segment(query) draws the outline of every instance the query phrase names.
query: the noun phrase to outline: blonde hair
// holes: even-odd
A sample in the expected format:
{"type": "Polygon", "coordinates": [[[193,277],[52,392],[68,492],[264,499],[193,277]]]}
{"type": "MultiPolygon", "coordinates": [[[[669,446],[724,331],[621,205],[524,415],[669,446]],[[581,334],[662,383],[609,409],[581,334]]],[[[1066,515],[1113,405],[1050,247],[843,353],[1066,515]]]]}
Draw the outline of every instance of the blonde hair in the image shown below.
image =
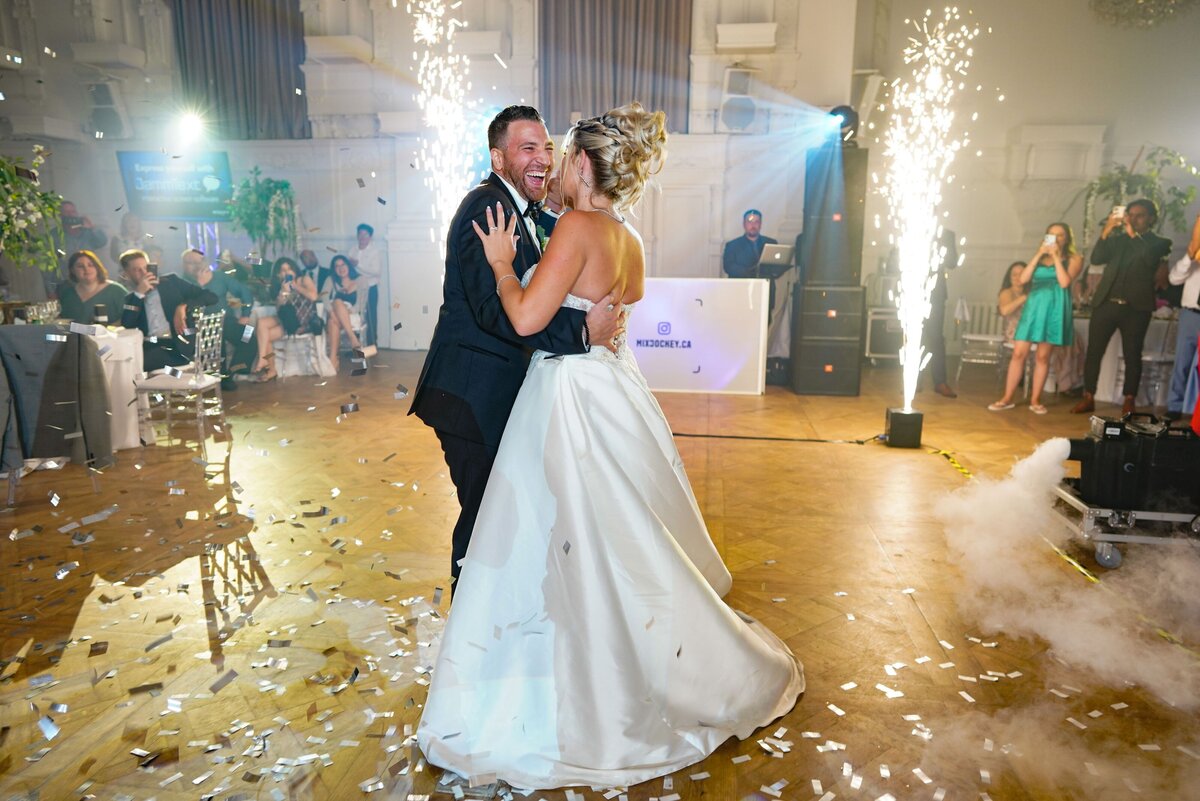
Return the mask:
{"type": "Polygon", "coordinates": [[[569,131],[566,144],[568,152],[582,151],[590,161],[593,173],[593,191],[608,197],[616,209],[629,209],[641,198],[647,180],[662,169],[666,154],[665,147],[667,136],[665,128],[666,118],[663,111],[649,112],[636,101],[597,117],[581,120],[569,131]]]}

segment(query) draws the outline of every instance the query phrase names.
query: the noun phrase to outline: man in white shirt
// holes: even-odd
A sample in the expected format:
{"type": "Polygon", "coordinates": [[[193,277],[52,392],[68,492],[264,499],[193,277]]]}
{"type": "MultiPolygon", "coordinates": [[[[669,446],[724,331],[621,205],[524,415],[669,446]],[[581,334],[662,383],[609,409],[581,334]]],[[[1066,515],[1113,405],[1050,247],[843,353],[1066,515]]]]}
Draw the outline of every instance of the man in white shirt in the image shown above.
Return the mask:
{"type": "Polygon", "coordinates": [[[1198,213],[1186,254],[1174,264],[1169,273],[1169,282],[1173,285],[1183,285],[1181,308],[1179,315],[1174,367],[1167,399],[1167,414],[1170,419],[1176,419],[1191,414],[1192,410],[1183,408],[1184,399],[1193,360],[1197,351],[1197,343],[1200,336],[1200,215],[1198,213]]]}
{"type": "Polygon", "coordinates": [[[382,249],[373,245],[373,227],[365,223],[357,225],[357,245],[350,250],[348,258],[358,272],[360,286],[366,284],[368,293],[364,321],[366,329],[366,338],[365,345],[377,345],[377,321],[378,287],[384,269],[382,249]]]}

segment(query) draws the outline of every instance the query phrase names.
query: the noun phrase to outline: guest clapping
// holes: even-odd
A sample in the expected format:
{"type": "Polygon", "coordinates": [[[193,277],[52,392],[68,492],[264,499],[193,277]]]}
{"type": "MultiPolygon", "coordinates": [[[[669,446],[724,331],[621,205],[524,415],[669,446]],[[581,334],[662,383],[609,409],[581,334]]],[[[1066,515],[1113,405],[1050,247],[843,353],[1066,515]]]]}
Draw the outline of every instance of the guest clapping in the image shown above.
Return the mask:
{"type": "Polygon", "coordinates": [[[338,354],[341,330],[346,332],[354,350],[362,350],[362,344],[358,338],[351,320],[351,313],[361,314],[365,305],[366,295],[365,287],[360,288],[358,284],[358,273],[345,256],[337,255],[331,260],[330,267],[332,274],[323,288],[322,295],[326,297],[327,309],[327,340],[330,360],[336,372],[338,365],[338,354]]]}
{"type": "Polygon", "coordinates": [[[318,290],[311,278],[302,274],[297,264],[290,258],[284,257],[277,260],[273,269],[269,293],[276,303],[276,316],[259,317],[256,327],[256,334],[258,345],[258,359],[255,366],[255,373],[259,381],[271,381],[277,376],[273,343],[285,335],[289,336],[300,333],[319,333],[323,327],[317,311],[318,290]]]}
{"type": "Polygon", "coordinates": [[[120,284],[109,280],[107,271],[100,259],[91,250],[80,250],[70,255],[67,261],[68,282],[59,286],[58,294],[61,304],[61,317],[84,324],[106,324],[120,318],[127,290],[120,284]]]}
{"type": "Polygon", "coordinates": [[[1028,294],[1014,336],[1013,353],[1008,370],[1005,394],[1000,400],[989,405],[989,410],[998,411],[1012,408],[1014,394],[1023,377],[1026,360],[1034,343],[1038,343],[1030,399],[1030,410],[1037,414],[1044,414],[1048,411],[1041,403],[1041,396],[1049,371],[1050,359],[1055,347],[1072,345],[1075,340],[1069,287],[1082,271],[1083,257],[1076,252],[1071,231],[1067,223],[1054,223],[1048,227],[1043,243],[1016,279],[1022,286],[1029,285],[1028,294]]]}

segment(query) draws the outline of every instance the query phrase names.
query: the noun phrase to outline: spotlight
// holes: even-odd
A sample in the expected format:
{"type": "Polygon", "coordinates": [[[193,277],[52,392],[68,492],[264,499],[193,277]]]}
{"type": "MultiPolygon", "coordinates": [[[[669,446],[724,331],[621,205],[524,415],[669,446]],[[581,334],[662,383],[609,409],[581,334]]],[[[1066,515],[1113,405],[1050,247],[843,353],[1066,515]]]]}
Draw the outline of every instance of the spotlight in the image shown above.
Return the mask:
{"type": "Polygon", "coordinates": [[[185,111],[179,115],[174,125],[173,146],[182,149],[187,149],[205,139],[207,133],[205,119],[195,111],[185,111]]]}
{"type": "Polygon", "coordinates": [[[857,146],[854,140],[857,133],[859,116],[852,107],[845,105],[834,107],[829,113],[840,131],[840,137],[844,146],[849,147],[857,146]]]}

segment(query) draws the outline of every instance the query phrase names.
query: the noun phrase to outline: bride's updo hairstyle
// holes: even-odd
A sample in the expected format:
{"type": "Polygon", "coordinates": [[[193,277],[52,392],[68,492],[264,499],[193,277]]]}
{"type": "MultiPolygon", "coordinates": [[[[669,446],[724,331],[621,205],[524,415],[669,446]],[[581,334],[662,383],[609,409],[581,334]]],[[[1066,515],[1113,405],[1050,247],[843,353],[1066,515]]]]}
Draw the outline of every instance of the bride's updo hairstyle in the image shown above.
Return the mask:
{"type": "Polygon", "coordinates": [[[647,178],[661,170],[666,153],[665,113],[661,111],[649,112],[636,101],[597,117],[581,120],[569,131],[567,144],[568,154],[576,149],[583,150],[591,163],[594,180],[590,190],[609,198],[616,209],[629,209],[641,198],[647,178]]]}

